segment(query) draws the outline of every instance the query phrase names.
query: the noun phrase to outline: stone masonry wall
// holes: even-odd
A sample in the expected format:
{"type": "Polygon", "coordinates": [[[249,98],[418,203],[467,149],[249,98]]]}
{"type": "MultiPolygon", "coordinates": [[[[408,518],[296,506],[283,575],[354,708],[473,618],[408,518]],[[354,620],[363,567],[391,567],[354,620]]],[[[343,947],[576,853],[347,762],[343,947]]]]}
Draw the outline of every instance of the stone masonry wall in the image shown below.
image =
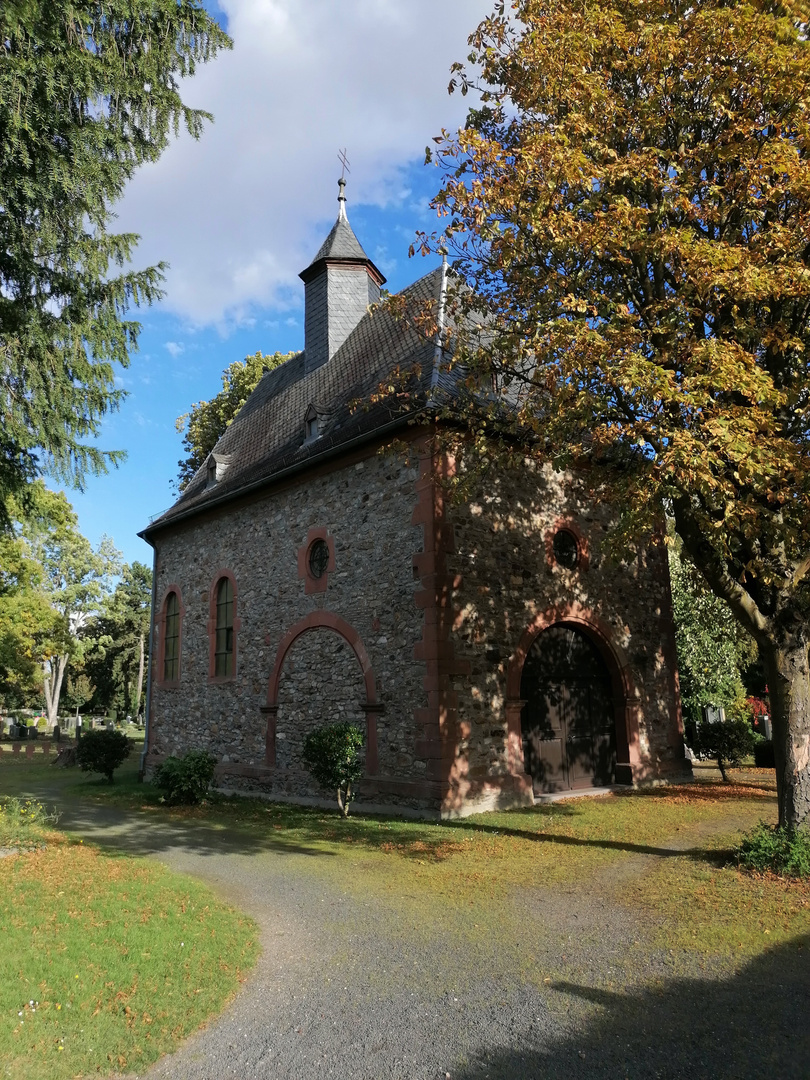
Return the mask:
{"type": "Polygon", "coordinates": [[[662,545],[642,549],[634,559],[619,563],[608,560],[602,543],[611,521],[611,511],[589,489],[584,479],[531,465],[518,474],[508,473],[497,479],[487,476],[487,487],[463,505],[452,506],[448,512],[454,539],[447,557],[448,579],[453,582],[452,599],[454,622],[450,638],[457,658],[468,661],[471,674],[453,679],[458,698],[460,770],[471,778],[500,777],[508,772],[505,696],[508,665],[530,623],[550,608],[562,608],[575,602],[609,627],[612,639],[627,659],[638,692],[639,748],[644,774],[652,777],[683,769],[683,751],[678,728],[674,665],[674,644],[666,553],[662,545]],[[550,558],[549,541],[557,528],[566,525],[583,539],[588,559],[575,570],[567,570],[550,558]]]}
{"type": "MultiPolygon", "coordinates": [[[[150,759],[206,747],[224,764],[248,772],[264,765],[267,718],[262,713],[279,644],[292,627],[313,612],[332,612],[355,629],[369,655],[384,711],[377,717],[379,776],[411,781],[424,777],[426,763],[416,754],[413,709],[426,703],[423,662],[414,659],[414,644],[421,639],[424,615],[414,602],[413,555],[423,547],[422,528],[412,525],[416,471],[402,456],[373,455],[243,506],[223,508],[217,516],[196,520],[157,536],[157,596],[160,604],[171,584],[180,586],[185,613],[182,625],[180,686],[162,687],[156,662],[152,686],[150,759]],[[219,571],[230,570],[236,581],[237,665],[234,679],[218,682],[209,681],[209,602],[219,571]],[[325,527],[334,545],[335,564],[325,592],[307,595],[297,559],[310,530],[325,527]]],[[[360,704],[366,699],[361,669],[353,650],[332,630],[307,630],[292,643],[282,668],[277,725],[277,769],[241,785],[285,794],[307,790],[299,769],[300,746],[306,726],[339,712],[365,723],[360,704]],[[330,715],[326,700],[335,705],[330,715]]]]}
{"type": "Polygon", "coordinates": [[[281,778],[279,786],[285,795],[310,795],[313,787],[312,780],[302,759],[303,742],[310,731],[326,722],[354,722],[363,730],[366,718],[360,704],[365,700],[364,680],[355,654],[346,639],[329,629],[314,629],[306,632],[296,639],[285,659],[279,687],[276,733],[276,766],[281,778]]]}

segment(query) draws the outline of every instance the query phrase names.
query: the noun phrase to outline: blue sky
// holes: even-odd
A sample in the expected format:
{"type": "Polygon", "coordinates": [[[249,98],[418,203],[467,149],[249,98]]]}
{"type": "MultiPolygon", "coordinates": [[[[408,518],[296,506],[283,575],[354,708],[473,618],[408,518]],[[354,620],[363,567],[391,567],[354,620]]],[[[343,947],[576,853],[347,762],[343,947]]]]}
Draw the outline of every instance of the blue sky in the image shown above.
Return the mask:
{"type": "Polygon", "coordinates": [[[88,479],[86,492],[68,492],[85,535],[94,543],[107,533],[128,560],[151,562],[151,549],[135,535],[151,518],[172,504],[182,440],[174,421],[195,402],[215,395],[225,366],[256,351],[283,352],[303,348],[303,286],[297,276],[314,255],[337,215],[338,148],[346,146],[351,165],[347,194],[349,219],[366,251],[388,278],[388,288],[395,292],[426,272],[434,263],[407,255],[416,230],[436,228],[437,218],[427,205],[440,184],[439,172],[423,165],[425,147],[440,130],[461,124],[468,101],[447,94],[449,64],[466,56],[466,37],[491,7],[491,0],[224,0],[208,6],[234,38],[235,49],[202,69],[184,92],[189,103],[214,112],[215,122],[197,143],[185,136],[175,141],[158,163],[137,173],[118,209],[118,227],[142,236],[134,265],[169,261],[164,301],[132,314],[143,324],[139,349],[120,381],[129,394],[120,411],[104,421],[99,446],[128,451],[127,462],[106,476],[88,479]]]}

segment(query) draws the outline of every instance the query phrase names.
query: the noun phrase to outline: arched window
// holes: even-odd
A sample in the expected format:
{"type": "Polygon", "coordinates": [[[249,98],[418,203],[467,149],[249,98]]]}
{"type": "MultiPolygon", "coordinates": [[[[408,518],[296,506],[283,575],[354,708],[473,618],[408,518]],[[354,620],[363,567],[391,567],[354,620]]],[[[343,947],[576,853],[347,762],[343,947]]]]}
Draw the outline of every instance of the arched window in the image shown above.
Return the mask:
{"type": "Polygon", "coordinates": [[[180,589],[176,584],[171,584],[166,590],[156,623],[158,647],[155,677],[162,686],[171,688],[179,686],[180,678],[182,643],[182,629],[184,610],[180,589]]]}
{"type": "Polygon", "coordinates": [[[179,678],[180,650],[180,607],[177,592],[171,592],[166,599],[163,668],[163,682],[176,682],[179,678]]]}
{"type": "Polygon", "coordinates": [[[214,674],[215,678],[226,678],[234,675],[234,596],[233,585],[230,578],[224,577],[218,582],[216,601],[214,674]]]}

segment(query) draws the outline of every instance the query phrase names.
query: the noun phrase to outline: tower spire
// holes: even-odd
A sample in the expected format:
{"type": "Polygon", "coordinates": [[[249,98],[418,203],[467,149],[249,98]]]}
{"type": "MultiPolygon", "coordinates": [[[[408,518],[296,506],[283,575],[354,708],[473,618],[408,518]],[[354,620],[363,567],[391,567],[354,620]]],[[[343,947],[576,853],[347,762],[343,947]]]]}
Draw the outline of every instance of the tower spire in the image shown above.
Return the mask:
{"type": "Polygon", "coordinates": [[[339,203],[339,219],[347,220],[346,208],[346,197],[345,193],[346,181],[342,176],[338,181],[339,191],[338,201],[339,203]]]}
{"type": "Polygon", "coordinates": [[[379,302],[381,288],[386,279],[364,252],[347,218],[345,189],[348,160],[344,149],[338,156],[344,170],[339,180],[339,215],[329,234],[312,262],[300,275],[305,284],[305,374],[309,374],[329,361],[366,314],[369,305],[379,302]]]}
{"type": "Polygon", "coordinates": [[[339,190],[338,203],[339,201],[339,219],[347,220],[346,209],[346,200],[345,191],[346,183],[345,174],[350,171],[346,147],[338,152],[338,158],[342,165],[342,171],[341,176],[338,182],[339,190]]]}

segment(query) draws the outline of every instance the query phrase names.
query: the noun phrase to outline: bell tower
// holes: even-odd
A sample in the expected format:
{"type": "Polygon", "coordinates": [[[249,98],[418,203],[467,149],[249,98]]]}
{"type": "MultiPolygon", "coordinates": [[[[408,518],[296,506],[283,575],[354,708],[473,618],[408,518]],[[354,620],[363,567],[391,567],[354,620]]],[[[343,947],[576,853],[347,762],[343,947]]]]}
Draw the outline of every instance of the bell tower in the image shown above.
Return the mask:
{"type": "Polygon", "coordinates": [[[329,361],[363,317],[369,305],[377,301],[386,279],[365,253],[349,223],[346,212],[345,177],[339,180],[339,214],[334,226],[310,265],[299,275],[305,284],[305,373],[308,374],[329,361]]]}

